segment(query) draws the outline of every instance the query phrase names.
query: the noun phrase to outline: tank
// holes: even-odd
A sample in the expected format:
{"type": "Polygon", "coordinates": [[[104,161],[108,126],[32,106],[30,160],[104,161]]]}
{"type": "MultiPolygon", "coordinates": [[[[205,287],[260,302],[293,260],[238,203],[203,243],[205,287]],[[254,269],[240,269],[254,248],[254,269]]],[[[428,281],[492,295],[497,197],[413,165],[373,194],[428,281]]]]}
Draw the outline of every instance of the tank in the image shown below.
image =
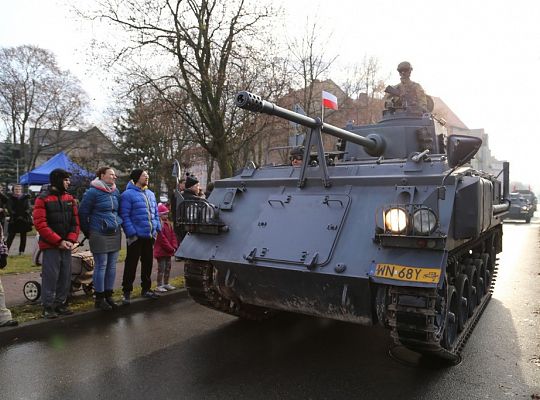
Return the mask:
{"type": "Polygon", "coordinates": [[[349,126],[343,129],[282,108],[248,92],[239,92],[236,97],[237,106],[246,110],[273,115],[308,127],[302,166],[276,165],[257,167],[251,162],[234,177],[217,181],[208,201],[184,201],[179,208],[179,222],[188,233],[176,254],[184,259],[186,287],[191,297],[204,306],[245,319],[262,320],[282,311],[311,315],[370,326],[381,325],[387,328],[396,342],[414,351],[452,363],[459,362],[462,349],[490,299],[497,273],[497,254],[502,251],[502,219],[508,209],[508,163],[504,171],[504,184],[491,175],[473,169],[469,162],[481,146],[481,139],[459,135],[447,136],[443,121],[428,113],[419,114],[405,107],[385,109],[380,123],[363,126],[349,126]],[[339,138],[337,151],[324,152],[322,144],[323,133],[339,138]]]}
{"type": "Polygon", "coordinates": [[[512,192],[509,197],[510,203],[510,207],[508,212],[503,219],[518,220],[523,220],[527,223],[530,223],[532,217],[533,217],[535,209],[527,196],[519,192],[512,192]]]}
{"type": "Polygon", "coordinates": [[[529,189],[519,189],[514,191],[518,193],[522,196],[528,201],[531,206],[531,212],[534,213],[537,209],[537,203],[538,201],[536,195],[529,189]]]}

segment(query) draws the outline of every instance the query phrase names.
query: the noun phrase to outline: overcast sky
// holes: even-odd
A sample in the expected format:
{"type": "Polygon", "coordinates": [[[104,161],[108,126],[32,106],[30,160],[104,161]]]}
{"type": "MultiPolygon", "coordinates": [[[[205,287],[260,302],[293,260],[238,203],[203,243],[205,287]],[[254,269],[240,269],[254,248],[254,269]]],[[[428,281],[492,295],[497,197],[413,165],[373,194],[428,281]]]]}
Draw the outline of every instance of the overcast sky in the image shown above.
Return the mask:
{"type": "MultiPolygon", "coordinates": [[[[483,128],[490,136],[490,147],[497,158],[511,161],[511,179],[530,183],[536,191],[540,191],[540,175],[537,171],[540,145],[540,114],[538,103],[540,96],[540,0],[517,0],[512,2],[500,0],[481,1],[461,0],[446,1],[422,0],[396,1],[365,1],[275,0],[283,5],[287,14],[285,34],[291,37],[302,32],[307,17],[317,18],[323,34],[330,37],[330,52],[338,56],[337,66],[358,62],[366,55],[377,57],[386,75],[391,76],[391,83],[398,83],[398,77],[395,68],[400,61],[407,60],[414,64],[412,79],[422,84],[427,93],[441,98],[469,128],[483,128]]],[[[31,43],[51,50],[57,55],[61,67],[70,69],[83,83],[98,109],[106,104],[107,88],[103,86],[103,79],[87,73],[85,50],[93,36],[92,28],[74,20],[61,0],[0,0],[0,46],[13,46],[31,43]]]]}

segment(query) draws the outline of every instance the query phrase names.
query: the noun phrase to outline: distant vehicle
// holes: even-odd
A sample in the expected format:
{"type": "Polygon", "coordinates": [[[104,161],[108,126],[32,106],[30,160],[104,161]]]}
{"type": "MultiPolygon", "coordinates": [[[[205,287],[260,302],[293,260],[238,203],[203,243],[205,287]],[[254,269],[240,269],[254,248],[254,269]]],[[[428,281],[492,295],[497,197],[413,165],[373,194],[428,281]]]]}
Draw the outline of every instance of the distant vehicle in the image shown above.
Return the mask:
{"type": "Polygon", "coordinates": [[[504,217],[504,219],[517,220],[525,220],[526,223],[530,223],[532,217],[534,213],[532,204],[525,196],[518,192],[511,192],[509,198],[511,203],[510,208],[508,212],[504,217]]]}
{"type": "Polygon", "coordinates": [[[520,194],[527,200],[528,200],[531,205],[531,210],[533,214],[537,209],[537,198],[535,194],[530,190],[516,190],[515,192],[520,194]]]}

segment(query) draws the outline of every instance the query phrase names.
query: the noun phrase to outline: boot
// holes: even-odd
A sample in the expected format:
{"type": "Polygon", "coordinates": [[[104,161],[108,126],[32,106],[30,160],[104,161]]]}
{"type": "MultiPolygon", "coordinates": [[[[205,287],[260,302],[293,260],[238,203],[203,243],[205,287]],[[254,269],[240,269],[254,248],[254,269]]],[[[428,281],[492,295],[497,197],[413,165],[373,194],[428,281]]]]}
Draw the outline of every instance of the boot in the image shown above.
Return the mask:
{"type": "Polygon", "coordinates": [[[105,298],[106,302],[110,305],[112,309],[115,309],[119,307],[119,304],[116,303],[112,297],[113,291],[111,290],[106,290],[104,293],[105,298]]]}
{"type": "Polygon", "coordinates": [[[109,311],[113,309],[105,299],[104,294],[104,292],[95,292],[95,307],[96,309],[100,309],[103,311],[109,311]]]}

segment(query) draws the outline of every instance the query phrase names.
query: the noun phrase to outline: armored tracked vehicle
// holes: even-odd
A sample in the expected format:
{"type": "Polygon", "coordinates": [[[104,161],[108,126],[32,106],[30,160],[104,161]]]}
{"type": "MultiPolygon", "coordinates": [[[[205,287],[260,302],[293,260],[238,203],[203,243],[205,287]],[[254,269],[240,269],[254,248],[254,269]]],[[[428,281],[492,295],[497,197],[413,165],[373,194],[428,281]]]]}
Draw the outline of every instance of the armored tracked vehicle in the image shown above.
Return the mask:
{"type": "Polygon", "coordinates": [[[490,298],[497,272],[497,254],[502,251],[502,218],[508,210],[508,164],[504,164],[504,185],[493,176],[473,169],[468,163],[480,147],[481,140],[474,137],[454,135],[447,137],[443,123],[430,113],[422,113],[402,107],[386,109],[380,123],[343,129],[282,108],[248,92],[240,92],[236,98],[237,106],[247,110],[273,115],[308,127],[302,167],[286,165],[256,167],[250,163],[235,177],[217,181],[208,201],[184,201],[179,208],[180,222],[188,233],[176,255],[186,259],[185,276],[188,292],[195,301],[207,307],[243,318],[256,320],[270,317],[274,312],[282,310],[368,325],[381,324],[389,329],[394,340],[411,350],[457,363],[462,349],[490,298]],[[321,134],[332,135],[340,139],[338,151],[324,153],[321,134]]]}
{"type": "Polygon", "coordinates": [[[523,220],[529,224],[534,214],[534,210],[533,205],[525,196],[518,192],[513,192],[509,194],[510,206],[508,213],[504,217],[504,219],[517,220],[523,220]]]}
{"type": "Polygon", "coordinates": [[[524,189],[520,189],[522,190],[514,190],[522,196],[531,204],[531,211],[532,213],[536,212],[537,208],[537,203],[538,201],[536,195],[530,190],[524,189]]]}

